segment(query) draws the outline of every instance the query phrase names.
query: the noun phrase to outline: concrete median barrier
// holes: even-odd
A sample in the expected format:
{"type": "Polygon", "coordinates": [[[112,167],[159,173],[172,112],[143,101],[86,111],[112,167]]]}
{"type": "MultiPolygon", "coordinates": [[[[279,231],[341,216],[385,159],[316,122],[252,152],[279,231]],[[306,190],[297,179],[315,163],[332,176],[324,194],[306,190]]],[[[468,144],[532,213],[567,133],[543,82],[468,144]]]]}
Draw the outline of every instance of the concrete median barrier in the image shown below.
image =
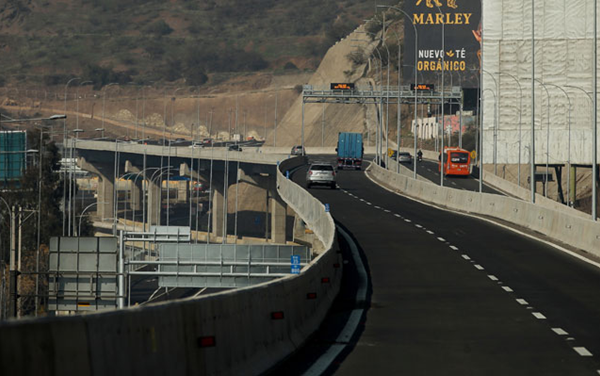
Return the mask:
{"type": "Polygon", "coordinates": [[[420,200],[453,210],[498,218],[541,233],[559,242],[570,245],[596,256],[600,256],[600,224],[582,216],[571,213],[571,209],[566,207],[557,208],[553,205],[539,205],[509,197],[491,194],[458,190],[420,181],[388,171],[373,164],[369,167],[368,172],[373,179],[384,186],[420,200]]]}

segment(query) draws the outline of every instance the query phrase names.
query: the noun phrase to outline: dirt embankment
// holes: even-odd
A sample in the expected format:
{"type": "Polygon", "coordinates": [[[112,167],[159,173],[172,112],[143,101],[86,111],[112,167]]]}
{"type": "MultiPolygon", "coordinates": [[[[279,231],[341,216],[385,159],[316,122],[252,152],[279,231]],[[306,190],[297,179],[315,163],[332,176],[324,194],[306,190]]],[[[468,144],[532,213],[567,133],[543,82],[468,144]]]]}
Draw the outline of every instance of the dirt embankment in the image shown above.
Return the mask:
{"type": "MultiPolygon", "coordinates": [[[[266,146],[284,146],[289,147],[301,143],[302,106],[301,87],[305,84],[326,88],[332,82],[358,82],[363,75],[365,66],[354,67],[346,56],[355,49],[351,39],[364,38],[364,34],[352,33],[330,49],[314,74],[295,71],[281,75],[262,74],[239,76],[219,85],[208,88],[159,88],[129,85],[105,87],[102,91],[94,91],[88,86],[69,88],[65,102],[65,91],[57,88],[56,93],[45,90],[6,90],[0,101],[8,111],[28,116],[39,114],[43,116],[66,112],[68,129],[82,128],[86,131],[79,137],[90,138],[101,137],[101,132],[95,129],[104,128],[106,137],[152,138],[157,139],[162,137],[187,138],[217,137],[226,139],[229,134],[240,134],[266,140],[266,146]]],[[[336,146],[338,131],[365,132],[367,125],[374,122],[364,120],[368,113],[371,118],[375,112],[362,105],[322,104],[304,104],[305,143],[309,146],[336,146]]]]}

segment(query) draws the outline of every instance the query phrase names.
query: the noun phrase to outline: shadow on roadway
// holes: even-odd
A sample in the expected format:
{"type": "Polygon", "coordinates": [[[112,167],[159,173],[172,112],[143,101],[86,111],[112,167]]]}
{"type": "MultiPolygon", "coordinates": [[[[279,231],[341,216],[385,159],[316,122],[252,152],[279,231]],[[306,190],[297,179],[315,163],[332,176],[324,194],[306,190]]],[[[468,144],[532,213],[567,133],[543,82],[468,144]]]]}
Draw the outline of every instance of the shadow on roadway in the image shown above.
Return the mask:
{"type": "Polygon", "coordinates": [[[343,272],[340,291],[326,317],[316,332],[289,358],[269,371],[265,375],[302,375],[324,354],[331,345],[347,345],[344,349],[334,360],[322,375],[330,375],[335,373],[341,363],[354,349],[364,330],[368,311],[371,305],[372,287],[368,262],[360,245],[349,230],[336,220],[336,226],[340,227],[350,236],[357,247],[368,278],[368,285],[366,301],[362,303],[357,303],[356,298],[359,287],[357,281],[359,280],[357,268],[352,256],[350,247],[346,240],[338,231],[334,245],[334,250],[341,254],[343,262],[343,272]],[[359,324],[349,342],[338,342],[337,340],[342,332],[352,312],[357,309],[364,309],[359,324]]]}

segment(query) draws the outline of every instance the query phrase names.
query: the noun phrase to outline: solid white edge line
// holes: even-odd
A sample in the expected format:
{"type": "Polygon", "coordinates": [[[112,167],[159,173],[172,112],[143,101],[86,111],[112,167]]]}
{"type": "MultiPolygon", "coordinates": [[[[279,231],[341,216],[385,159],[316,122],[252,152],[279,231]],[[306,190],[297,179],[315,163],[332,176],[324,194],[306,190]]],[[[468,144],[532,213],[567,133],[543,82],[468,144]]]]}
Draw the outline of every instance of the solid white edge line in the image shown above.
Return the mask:
{"type": "MultiPolygon", "coordinates": [[[[356,245],[348,234],[341,228],[341,227],[336,226],[341,235],[345,238],[351,248],[352,258],[356,265],[358,274],[358,281],[359,287],[355,297],[356,303],[361,303],[366,302],[367,296],[368,276],[361,259],[356,245]]],[[[332,364],[335,359],[345,348],[347,344],[339,343],[331,345],[313,364],[304,374],[308,376],[316,375],[320,375],[325,372],[328,367],[332,364]]],[[[349,341],[360,323],[360,319],[364,312],[364,308],[353,310],[346,324],[336,340],[338,342],[344,342],[349,341]]]]}
{"type": "Polygon", "coordinates": [[[526,237],[540,242],[550,246],[565,253],[600,269],[600,262],[596,262],[556,244],[546,240],[544,240],[511,227],[502,224],[488,218],[481,217],[478,215],[452,210],[438,206],[434,204],[424,201],[405,195],[379,184],[370,177],[366,170],[364,172],[367,178],[380,187],[390,192],[419,203],[445,211],[482,220],[526,237]]]}

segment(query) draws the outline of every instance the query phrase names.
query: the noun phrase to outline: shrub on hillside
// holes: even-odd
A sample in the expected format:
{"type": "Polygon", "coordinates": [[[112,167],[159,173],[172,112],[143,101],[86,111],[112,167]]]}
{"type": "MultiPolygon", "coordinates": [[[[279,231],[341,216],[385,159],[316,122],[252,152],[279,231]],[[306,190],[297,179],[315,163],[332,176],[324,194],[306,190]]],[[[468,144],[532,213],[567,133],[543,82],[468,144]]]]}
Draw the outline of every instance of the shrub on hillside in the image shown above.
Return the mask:
{"type": "Polygon", "coordinates": [[[144,31],[148,33],[153,34],[160,36],[171,34],[173,30],[164,20],[160,20],[158,21],[153,23],[147,26],[144,31]]]}

